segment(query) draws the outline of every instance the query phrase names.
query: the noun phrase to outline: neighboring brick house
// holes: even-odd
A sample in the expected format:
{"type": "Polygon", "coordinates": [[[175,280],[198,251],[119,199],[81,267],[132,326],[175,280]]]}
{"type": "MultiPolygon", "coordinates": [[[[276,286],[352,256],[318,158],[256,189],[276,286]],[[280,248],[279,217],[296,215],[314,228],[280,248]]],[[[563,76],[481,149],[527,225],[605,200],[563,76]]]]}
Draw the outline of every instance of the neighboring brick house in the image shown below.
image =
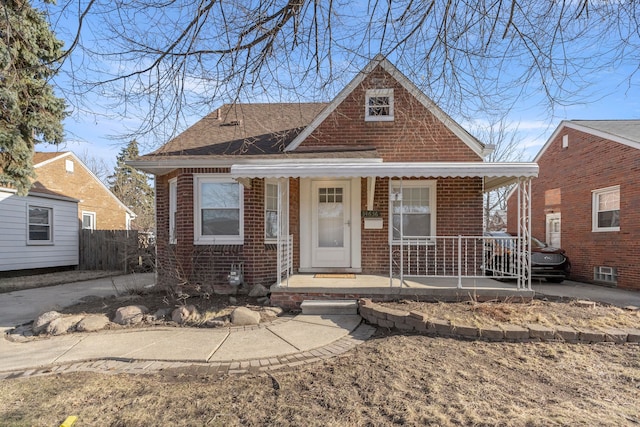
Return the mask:
{"type": "Polygon", "coordinates": [[[50,190],[79,200],[78,205],[78,219],[83,229],[104,230],[128,230],[132,219],[135,218],[135,214],[114,195],[77,156],[70,152],[36,152],[33,159],[34,167],[38,182],[50,190]]]}
{"type": "MultiPolygon", "coordinates": [[[[561,122],[534,160],[540,167],[539,177],[532,182],[532,234],[552,245],[564,248],[572,263],[572,279],[626,288],[640,289],[640,197],[640,120],[570,120],[561,122]]],[[[517,199],[513,194],[508,201],[508,225],[515,224],[517,199]]]]}
{"type": "Polygon", "coordinates": [[[159,282],[167,284],[186,283],[211,287],[217,292],[225,292],[235,277],[229,273],[243,262],[245,285],[273,285],[292,273],[353,273],[391,275],[400,257],[404,257],[402,274],[426,276],[456,275],[481,276],[483,220],[483,191],[519,180],[526,183],[538,173],[536,164],[485,163],[482,159],[493,147],[482,144],[451,119],[389,62],[378,56],[329,103],[247,104],[224,105],[154,152],[127,163],[155,175],[159,282]],[[476,253],[476,259],[451,260],[452,267],[442,268],[450,246],[463,240],[476,253]],[[413,254],[433,262],[418,265],[413,254]]]}

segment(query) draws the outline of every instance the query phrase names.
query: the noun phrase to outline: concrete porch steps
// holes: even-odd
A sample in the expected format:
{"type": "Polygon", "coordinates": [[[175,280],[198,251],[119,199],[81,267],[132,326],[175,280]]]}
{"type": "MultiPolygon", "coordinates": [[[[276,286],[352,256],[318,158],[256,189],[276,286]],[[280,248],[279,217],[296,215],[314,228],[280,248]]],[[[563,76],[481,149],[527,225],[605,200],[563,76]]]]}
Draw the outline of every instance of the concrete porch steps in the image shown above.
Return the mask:
{"type": "Polygon", "coordinates": [[[354,315],[358,314],[358,302],[354,299],[349,299],[345,300],[304,300],[300,305],[303,315],[354,315]]]}

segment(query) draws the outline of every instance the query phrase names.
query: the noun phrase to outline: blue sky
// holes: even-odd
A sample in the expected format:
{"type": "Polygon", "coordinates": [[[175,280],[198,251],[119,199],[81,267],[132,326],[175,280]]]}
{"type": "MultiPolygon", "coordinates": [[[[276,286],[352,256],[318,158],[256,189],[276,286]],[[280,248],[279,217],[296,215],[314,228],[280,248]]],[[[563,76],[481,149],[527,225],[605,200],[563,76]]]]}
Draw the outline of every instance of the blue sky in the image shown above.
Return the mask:
{"type": "MultiPolygon", "coordinates": [[[[611,80],[603,79],[593,88],[599,95],[592,100],[577,104],[557,107],[554,118],[549,118],[549,113],[546,107],[521,103],[511,113],[509,117],[510,127],[518,129],[518,138],[526,149],[524,160],[531,160],[553,132],[562,119],[602,120],[607,119],[640,119],[640,92],[634,88],[628,89],[615,86],[611,80]]],[[[94,157],[103,159],[110,165],[114,165],[116,156],[123,145],[122,141],[113,139],[113,135],[118,135],[137,125],[135,120],[127,125],[123,120],[85,113],[81,115],[74,115],[65,120],[66,139],[64,146],[59,147],[59,150],[70,150],[79,155],[86,153],[94,157]]],[[[42,151],[55,151],[55,146],[39,145],[38,149],[42,151]]],[[[190,118],[190,123],[197,121],[200,117],[194,116],[190,118]]],[[[461,122],[466,128],[471,126],[467,123],[461,122]]],[[[627,72],[620,69],[620,73],[627,72]]]]}
{"type": "MultiPolygon", "coordinates": [[[[624,86],[624,79],[637,71],[638,64],[623,58],[613,68],[598,71],[600,74],[584,76],[590,83],[588,87],[581,89],[582,98],[580,103],[571,103],[564,105],[555,105],[552,112],[542,100],[540,88],[536,87],[534,80],[525,90],[525,95],[509,112],[508,121],[512,129],[518,128],[517,138],[526,150],[524,160],[531,160],[563,119],[640,119],[640,90],[636,77],[631,86],[624,86]]],[[[129,115],[127,120],[110,118],[110,108],[117,108],[98,101],[98,95],[90,95],[96,97],[96,102],[90,103],[91,111],[76,111],[65,121],[66,141],[58,150],[70,150],[81,156],[89,156],[102,159],[113,167],[117,155],[126,140],[113,139],[115,136],[124,134],[138,127],[140,123],[134,119],[135,115],[129,115]]],[[[73,23],[60,21],[56,27],[59,38],[69,40],[73,33],[73,23]]],[[[183,126],[192,124],[210,111],[202,109],[184,118],[183,126]]],[[[142,153],[165,141],[148,139],[139,140],[142,153]]],[[[456,111],[444,110],[459,121],[461,125],[470,130],[485,118],[480,116],[476,123],[470,123],[458,118],[456,111]]],[[[57,147],[44,145],[35,147],[40,151],[55,151],[57,147]]],[[[56,82],[62,86],[70,84],[65,76],[61,76],[56,82]]],[[[513,93],[523,91],[522,87],[513,87],[513,93]]],[[[353,75],[344,77],[345,84],[353,75]]],[[[222,100],[212,107],[214,108],[227,100],[222,100]]],[[[325,98],[316,101],[331,101],[325,98]]],[[[393,56],[390,61],[395,62],[393,56]]],[[[88,36],[93,37],[89,31],[88,36]]]]}

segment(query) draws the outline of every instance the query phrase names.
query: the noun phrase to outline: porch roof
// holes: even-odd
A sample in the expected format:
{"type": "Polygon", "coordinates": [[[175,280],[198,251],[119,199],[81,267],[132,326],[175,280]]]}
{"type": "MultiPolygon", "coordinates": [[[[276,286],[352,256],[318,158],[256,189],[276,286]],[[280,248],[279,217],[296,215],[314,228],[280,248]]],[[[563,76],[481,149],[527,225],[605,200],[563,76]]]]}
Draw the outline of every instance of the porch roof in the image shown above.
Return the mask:
{"type": "Polygon", "coordinates": [[[523,178],[527,179],[538,176],[538,164],[532,163],[514,162],[510,163],[470,162],[386,162],[374,161],[354,163],[336,162],[328,159],[324,162],[286,162],[275,164],[236,164],[231,167],[231,176],[237,179],[244,178],[305,178],[338,177],[348,178],[363,177],[469,177],[483,177],[485,184],[485,191],[490,191],[497,188],[514,183],[523,178]]]}

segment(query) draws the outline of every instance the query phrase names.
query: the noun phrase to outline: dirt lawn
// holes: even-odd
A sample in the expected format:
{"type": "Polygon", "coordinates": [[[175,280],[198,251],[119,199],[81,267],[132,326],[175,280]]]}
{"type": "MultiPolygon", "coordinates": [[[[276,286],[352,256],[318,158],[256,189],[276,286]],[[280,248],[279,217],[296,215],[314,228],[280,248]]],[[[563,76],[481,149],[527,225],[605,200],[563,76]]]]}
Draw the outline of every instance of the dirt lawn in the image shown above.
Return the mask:
{"type": "MultiPolygon", "coordinates": [[[[275,372],[210,377],[170,370],[151,375],[111,375],[99,373],[79,373],[0,381],[0,426],[58,426],[69,414],[79,416],[76,426],[235,426],[244,425],[267,426],[383,426],[387,425],[482,426],[544,426],[555,425],[614,426],[639,425],[640,419],[640,346],[632,344],[493,343],[405,334],[380,329],[372,339],[339,357],[275,372]]],[[[403,301],[392,305],[403,310],[421,310],[431,316],[468,324],[527,323],[582,325],[593,327],[639,327],[639,313],[603,306],[585,309],[573,303],[553,303],[537,301],[527,304],[431,304],[403,301]]],[[[93,301],[74,310],[92,310],[99,308],[100,301],[93,301]]]]}

